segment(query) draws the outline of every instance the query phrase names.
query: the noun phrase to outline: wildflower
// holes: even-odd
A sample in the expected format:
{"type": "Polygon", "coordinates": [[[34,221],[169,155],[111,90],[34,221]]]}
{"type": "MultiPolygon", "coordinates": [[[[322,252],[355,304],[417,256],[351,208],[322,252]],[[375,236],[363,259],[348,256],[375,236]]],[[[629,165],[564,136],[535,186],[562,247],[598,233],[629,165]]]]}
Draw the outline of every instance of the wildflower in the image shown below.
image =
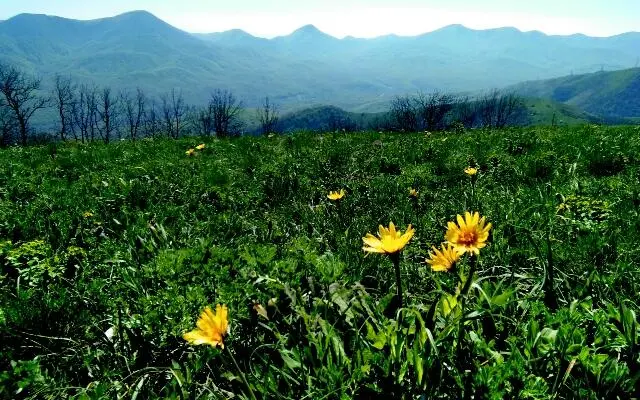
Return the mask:
{"type": "Polygon", "coordinates": [[[86,211],[82,214],[84,218],[89,218],[93,217],[94,214],[90,211],[86,211]]]}
{"type": "Polygon", "coordinates": [[[195,149],[191,148],[189,149],[184,153],[188,156],[194,156],[195,154],[195,149]]]}
{"type": "Polygon", "coordinates": [[[329,194],[327,196],[328,199],[335,201],[341,199],[346,193],[343,188],[339,192],[335,191],[336,192],[330,191],[329,194]]]}
{"type": "Polygon", "coordinates": [[[401,231],[397,231],[393,222],[390,222],[388,229],[381,225],[379,227],[378,238],[369,233],[364,237],[362,239],[365,245],[362,249],[366,252],[393,254],[401,251],[413,236],[415,231],[410,224],[403,235],[401,231]]]}
{"type": "Polygon", "coordinates": [[[418,197],[418,193],[416,189],[414,188],[409,188],[409,196],[412,197],[416,198],[418,197]]]}
{"type": "Polygon", "coordinates": [[[432,246],[433,252],[429,252],[430,259],[426,262],[431,265],[431,270],[438,272],[442,272],[450,270],[455,264],[459,259],[464,252],[452,245],[443,243],[440,250],[432,246]]]}
{"type": "Polygon", "coordinates": [[[465,217],[457,215],[458,226],[453,222],[448,222],[448,228],[445,237],[446,241],[457,248],[469,253],[479,254],[479,250],[486,246],[486,242],[492,225],[491,223],[485,224],[485,217],[480,218],[478,211],[474,213],[465,212],[465,217]]]}
{"type": "Polygon", "coordinates": [[[223,337],[227,335],[229,330],[228,317],[228,312],[227,305],[217,305],[215,314],[210,307],[206,307],[201,314],[197,322],[197,328],[183,335],[184,339],[193,345],[208,344],[214,347],[219,346],[224,349],[223,337]]]}
{"type": "Polygon", "coordinates": [[[476,175],[478,171],[477,168],[473,167],[468,167],[464,169],[464,171],[467,175],[471,177],[476,175]]]}
{"type": "Polygon", "coordinates": [[[203,143],[195,147],[195,149],[199,150],[203,150],[204,149],[206,145],[203,143]]]}

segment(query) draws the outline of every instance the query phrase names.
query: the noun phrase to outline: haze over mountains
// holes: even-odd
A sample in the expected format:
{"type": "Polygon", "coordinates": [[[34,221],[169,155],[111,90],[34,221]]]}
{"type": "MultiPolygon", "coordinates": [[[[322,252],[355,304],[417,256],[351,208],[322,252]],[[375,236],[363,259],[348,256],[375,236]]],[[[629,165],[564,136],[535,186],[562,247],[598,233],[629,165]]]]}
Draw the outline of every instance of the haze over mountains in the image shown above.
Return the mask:
{"type": "Polygon", "coordinates": [[[320,104],[331,104],[353,111],[381,111],[395,95],[434,90],[468,92],[512,85],[520,82],[568,75],[635,67],[640,59],[640,33],[628,33],[606,38],[587,37],[583,35],[549,36],[539,32],[522,32],[514,28],[473,30],[456,24],[415,37],[386,36],[370,39],[348,38],[338,39],[307,25],[286,36],[269,39],[255,37],[241,30],[207,34],[190,34],[171,26],[147,12],[135,11],[114,17],[88,21],[81,21],[43,15],[21,14],[0,23],[0,61],[12,63],[41,76],[44,82],[51,81],[56,73],[70,76],[79,81],[92,81],[101,86],[109,86],[115,89],[141,87],[152,96],[180,87],[190,103],[205,103],[214,88],[229,89],[248,106],[257,106],[263,97],[268,95],[285,110],[320,104]]]}

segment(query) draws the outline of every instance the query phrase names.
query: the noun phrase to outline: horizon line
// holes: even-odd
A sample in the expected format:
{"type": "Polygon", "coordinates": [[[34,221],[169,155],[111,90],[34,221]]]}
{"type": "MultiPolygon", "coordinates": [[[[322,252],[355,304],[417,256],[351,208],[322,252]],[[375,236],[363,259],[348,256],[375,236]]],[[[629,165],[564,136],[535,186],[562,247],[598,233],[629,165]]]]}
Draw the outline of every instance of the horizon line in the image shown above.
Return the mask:
{"type": "Polygon", "coordinates": [[[46,16],[44,17],[58,18],[72,21],[89,22],[117,18],[128,14],[141,13],[146,13],[178,30],[194,35],[208,35],[221,34],[234,31],[240,31],[254,38],[269,40],[286,37],[291,35],[305,28],[312,28],[323,34],[338,40],[351,39],[360,39],[365,40],[381,38],[393,36],[403,38],[412,38],[434,33],[447,28],[460,27],[466,30],[478,32],[512,29],[524,34],[536,33],[551,37],[568,37],[581,36],[593,38],[610,38],[628,34],[640,33],[640,31],[626,31],[611,35],[606,36],[592,35],[581,32],[577,32],[566,34],[551,34],[537,29],[529,30],[523,30],[514,26],[499,26],[488,28],[478,29],[469,27],[461,23],[455,23],[444,25],[438,28],[413,35],[405,35],[394,33],[384,33],[379,35],[366,37],[350,35],[345,35],[341,37],[333,35],[322,30],[312,23],[303,24],[289,33],[270,36],[262,36],[250,33],[244,28],[233,28],[225,30],[213,31],[194,31],[183,29],[174,25],[159,17],[152,12],[145,10],[137,9],[119,13],[111,16],[87,19],[73,18],[50,14],[25,12],[17,14],[5,19],[0,19],[0,23],[6,22],[21,15],[46,16]]]}

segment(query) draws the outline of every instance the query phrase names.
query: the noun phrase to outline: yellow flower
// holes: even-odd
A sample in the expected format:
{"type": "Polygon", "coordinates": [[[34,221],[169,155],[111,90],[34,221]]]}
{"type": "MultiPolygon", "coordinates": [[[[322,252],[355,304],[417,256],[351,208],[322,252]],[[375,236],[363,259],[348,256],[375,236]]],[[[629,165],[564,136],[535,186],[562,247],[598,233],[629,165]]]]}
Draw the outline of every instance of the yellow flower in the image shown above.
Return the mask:
{"type": "Polygon", "coordinates": [[[228,317],[228,311],[227,306],[217,304],[215,315],[212,311],[210,307],[206,307],[201,314],[197,322],[197,328],[184,334],[183,338],[191,344],[195,345],[206,344],[210,345],[214,347],[219,346],[224,349],[223,337],[227,335],[229,330],[228,317]]]}
{"type": "Polygon", "coordinates": [[[203,150],[205,148],[205,144],[203,143],[195,147],[195,149],[199,150],[203,150]]]}
{"type": "Polygon", "coordinates": [[[468,167],[464,169],[464,172],[469,176],[474,176],[476,175],[478,171],[477,168],[472,167],[468,167]]]}
{"type": "Polygon", "coordinates": [[[84,218],[89,218],[93,217],[94,214],[90,211],[86,211],[82,214],[84,218]]]}
{"type": "Polygon", "coordinates": [[[328,199],[333,200],[338,200],[342,198],[347,193],[342,188],[339,192],[335,191],[336,192],[330,191],[329,194],[327,196],[328,199]]]}
{"type": "Polygon", "coordinates": [[[194,156],[195,154],[195,149],[191,148],[189,149],[184,153],[188,156],[194,156]]]}
{"type": "Polygon", "coordinates": [[[457,215],[458,226],[453,222],[448,222],[448,227],[445,238],[448,243],[465,252],[479,254],[479,249],[485,247],[492,224],[491,223],[485,224],[485,217],[480,218],[478,211],[474,213],[465,212],[464,220],[461,215],[457,215]]]}
{"type": "Polygon", "coordinates": [[[414,188],[409,188],[409,196],[412,197],[416,198],[418,197],[418,193],[416,189],[414,188]]]}
{"type": "Polygon", "coordinates": [[[433,252],[429,252],[430,259],[426,262],[431,265],[431,269],[437,272],[441,272],[450,270],[459,259],[464,252],[461,250],[450,244],[444,244],[444,242],[441,246],[441,251],[432,246],[433,252]]]}
{"type": "Polygon", "coordinates": [[[402,250],[413,236],[415,231],[410,224],[404,234],[400,230],[396,231],[395,226],[391,221],[388,229],[381,225],[379,227],[378,238],[369,233],[364,237],[362,239],[365,245],[362,249],[366,252],[392,254],[402,250]]]}

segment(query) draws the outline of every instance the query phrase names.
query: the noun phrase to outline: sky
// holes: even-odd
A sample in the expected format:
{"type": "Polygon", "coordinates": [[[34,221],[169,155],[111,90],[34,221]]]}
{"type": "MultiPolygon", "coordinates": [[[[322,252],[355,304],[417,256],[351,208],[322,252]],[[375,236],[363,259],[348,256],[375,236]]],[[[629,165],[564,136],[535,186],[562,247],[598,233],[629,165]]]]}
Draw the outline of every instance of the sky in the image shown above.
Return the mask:
{"type": "Polygon", "coordinates": [[[113,16],[127,11],[146,10],[174,26],[188,32],[199,33],[217,32],[238,28],[260,37],[271,37],[288,34],[305,24],[312,24],[324,32],[340,38],[345,36],[372,37],[388,34],[410,36],[432,31],[450,24],[461,24],[474,29],[482,29],[512,26],[524,31],[538,30],[548,34],[566,34],[581,33],[593,36],[609,36],[630,31],[640,31],[640,0],[179,0],[0,0],[0,21],[21,13],[38,13],[85,20],[113,16]]]}

